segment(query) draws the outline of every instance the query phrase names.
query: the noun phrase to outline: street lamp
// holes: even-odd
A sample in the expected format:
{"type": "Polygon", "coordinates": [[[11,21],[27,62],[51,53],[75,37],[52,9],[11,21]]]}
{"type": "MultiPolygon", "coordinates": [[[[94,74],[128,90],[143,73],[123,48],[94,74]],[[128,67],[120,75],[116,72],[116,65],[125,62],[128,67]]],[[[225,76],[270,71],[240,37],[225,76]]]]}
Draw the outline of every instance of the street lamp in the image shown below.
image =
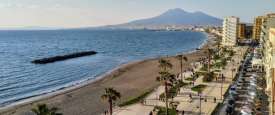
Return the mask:
{"type": "Polygon", "coordinates": [[[201,105],[202,106],[201,102],[202,98],[201,95],[201,91],[199,91],[199,108],[200,110],[199,111],[200,115],[201,115],[201,107],[202,109],[201,105]]]}
{"type": "Polygon", "coordinates": [[[235,68],[233,68],[231,69],[232,75],[232,80],[233,82],[235,68]]]}
{"type": "Polygon", "coordinates": [[[221,74],[221,101],[223,98],[223,85],[224,79],[225,79],[223,74],[221,74]]]}
{"type": "Polygon", "coordinates": [[[201,115],[201,95],[199,96],[200,98],[200,115],[201,115]]]}

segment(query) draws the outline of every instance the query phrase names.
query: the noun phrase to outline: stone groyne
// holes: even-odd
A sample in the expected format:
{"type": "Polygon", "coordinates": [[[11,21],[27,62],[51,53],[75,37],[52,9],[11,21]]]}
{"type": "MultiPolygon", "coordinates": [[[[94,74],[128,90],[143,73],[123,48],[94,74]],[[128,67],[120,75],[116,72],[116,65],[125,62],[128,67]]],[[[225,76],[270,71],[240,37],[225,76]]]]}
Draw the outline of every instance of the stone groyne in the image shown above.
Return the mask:
{"type": "Polygon", "coordinates": [[[65,55],[51,57],[39,59],[33,60],[32,63],[37,64],[44,64],[51,63],[59,61],[61,61],[74,58],[86,56],[98,54],[97,53],[96,51],[84,51],[82,52],[78,52],[65,55]]]}

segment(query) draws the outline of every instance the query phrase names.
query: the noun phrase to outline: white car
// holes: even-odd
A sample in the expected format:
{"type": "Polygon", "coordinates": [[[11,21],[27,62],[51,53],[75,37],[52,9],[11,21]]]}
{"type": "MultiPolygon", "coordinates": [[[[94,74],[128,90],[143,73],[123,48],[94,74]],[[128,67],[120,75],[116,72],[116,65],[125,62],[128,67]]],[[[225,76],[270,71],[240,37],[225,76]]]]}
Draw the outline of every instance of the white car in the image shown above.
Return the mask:
{"type": "Polygon", "coordinates": [[[241,115],[252,115],[252,110],[247,106],[243,106],[241,109],[241,115]]]}

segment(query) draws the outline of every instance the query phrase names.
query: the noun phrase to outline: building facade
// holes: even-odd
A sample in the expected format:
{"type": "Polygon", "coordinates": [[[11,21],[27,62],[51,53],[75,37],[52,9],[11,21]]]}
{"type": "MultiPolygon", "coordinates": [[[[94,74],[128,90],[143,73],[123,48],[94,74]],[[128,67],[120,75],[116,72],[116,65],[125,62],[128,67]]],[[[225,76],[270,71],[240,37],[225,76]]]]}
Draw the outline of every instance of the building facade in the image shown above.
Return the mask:
{"type": "Polygon", "coordinates": [[[246,37],[246,24],[244,23],[239,23],[238,26],[238,38],[241,39],[245,39],[246,37]]]}
{"type": "MultiPolygon", "coordinates": [[[[268,14],[265,16],[263,16],[262,21],[261,31],[260,38],[262,40],[268,39],[269,37],[269,30],[271,27],[275,27],[275,14],[268,14]]],[[[262,42],[264,42],[263,40],[262,42]]]]}
{"type": "Polygon", "coordinates": [[[267,84],[271,86],[271,94],[270,98],[272,103],[270,105],[271,110],[269,111],[273,114],[271,115],[275,114],[275,28],[271,28],[269,32],[269,40],[271,44],[270,43],[271,47],[271,52],[270,52],[272,57],[271,60],[272,61],[270,65],[270,69],[271,75],[270,73],[271,83],[269,84],[267,84]]]}
{"type": "Polygon", "coordinates": [[[239,19],[238,17],[230,16],[232,17],[228,17],[224,18],[223,25],[223,32],[222,45],[225,46],[232,46],[236,45],[237,37],[238,33],[238,29],[239,19]]]}
{"type": "MultiPolygon", "coordinates": [[[[265,74],[267,85],[266,91],[269,93],[271,92],[272,85],[272,78],[273,80],[271,73],[272,73],[271,71],[273,55],[272,53],[273,49],[272,43],[273,43],[272,39],[270,39],[271,34],[270,31],[274,30],[270,28],[275,27],[275,14],[269,14],[265,16],[264,16],[262,24],[261,33],[260,40],[261,38],[261,43],[263,47],[263,52],[264,58],[263,56],[263,61],[265,72],[265,74]]],[[[274,57],[275,59],[275,54],[274,57]]]]}
{"type": "MultiPolygon", "coordinates": [[[[269,107],[270,105],[270,113],[271,115],[275,114],[275,102],[274,104],[275,98],[275,14],[268,14],[264,16],[261,16],[261,26],[260,31],[261,29],[260,36],[260,42],[262,49],[263,56],[262,61],[263,59],[263,65],[265,73],[266,84],[266,93],[268,94],[270,102],[269,107]]],[[[256,33],[253,33],[253,37],[254,35],[256,33]]]]}
{"type": "Polygon", "coordinates": [[[270,113],[271,115],[275,114],[275,102],[274,104],[275,98],[275,28],[270,28],[268,33],[269,35],[269,37],[265,40],[264,51],[263,49],[264,55],[264,66],[266,74],[266,78],[267,86],[266,91],[269,96],[270,104],[269,103],[270,113]]]}
{"type": "Polygon", "coordinates": [[[264,17],[265,16],[259,16],[255,18],[254,21],[253,30],[253,34],[252,38],[255,40],[259,41],[260,39],[261,33],[261,29],[264,17]]]}

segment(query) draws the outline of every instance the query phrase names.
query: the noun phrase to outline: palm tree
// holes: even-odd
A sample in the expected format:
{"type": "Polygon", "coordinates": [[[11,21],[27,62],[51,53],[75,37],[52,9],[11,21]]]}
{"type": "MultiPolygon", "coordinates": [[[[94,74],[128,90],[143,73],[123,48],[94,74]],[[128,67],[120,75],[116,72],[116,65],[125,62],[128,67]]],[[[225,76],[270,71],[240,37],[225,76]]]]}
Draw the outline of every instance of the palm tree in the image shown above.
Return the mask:
{"type": "Polygon", "coordinates": [[[221,42],[219,40],[217,43],[218,53],[219,57],[220,56],[221,44],[221,42]]]}
{"type": "Polygon", "coordinates": [[[31,109],[31,111],[37,115],[63,115],[61,113],[57,113],[58,109],[59,108],[54,107],[52,108],[48,108],[46,104],[38,104],[36,108],[31,109]]]}
{"type": "Polygon", "coordinates": [[[171,103],[170,101],[170,107],[171,105],[172,109],[176,110],[178,105],[179,105],[179,102],[172,101],[171,103]]]}
{"type": "Polygon", "coordinates": [[[162,59],[159,60],[159,64],[160,72],[159,71],[160,76],[156,78],[157,81],[161,83],[161,84],[165,86],[165,93],[164,91],[165,99],[166,111],[166,115],[168,115],[168,100],[167,96],[168,92],[168,86],[172,86],[175,80],[175,76],[167,71],[170,69],[172,69],[173,65],[171,64],[169,60],[166,60],[162,58],[162,59]]]}
{"type": "Polygon", "coordinates": [[[110,115],[112,115],[113,110],[112,106],[113,108],[113,102],[120,98],[121,96],[121,94],[117,91],[112,88],[105,88],[105,92],[102,96],[101,94],[101,98],[104,100],[107,100],[109,104],[109,111],[110,115]]]}
{"type": "Polygon", "coordinates": [[[208,67],[207,72],[210,73],[210,67],[212,54],[214,54],[214,50],[209,48],[207,49],[208,59],[208,67]]]}
{"type": "Polygon", "coordinates": [[[159,67],[161,70],[162,71],[167,71],[167,70],[172,68],[173,66],[170,62],[169,60],[161,59],[159,61],[159,67]]]}
{"type": "Polygon", "coordinates": [[[177,56],[177,58],[180,62],[180,74],[178,75],[181,75],[181,79],[183,82],[182,72],[183,74],[183,59],[185,62],[188,61],[187,57],[186,57],[181,54],[177,56]]]}
{"type": "Polygon", "coordinates": [[[156,80],[161,83],[161,84],[165,86],[165,90],[164,94],[165,98],[166,111],[166,115],[168,115],[168,96],[167,98],[168,90],[168,86],[172,86],[175,78],[173,77],[175,76],[167,71],[162,71],[158,73],[160,74],[159,78],[158,76],[156,80]]]}

